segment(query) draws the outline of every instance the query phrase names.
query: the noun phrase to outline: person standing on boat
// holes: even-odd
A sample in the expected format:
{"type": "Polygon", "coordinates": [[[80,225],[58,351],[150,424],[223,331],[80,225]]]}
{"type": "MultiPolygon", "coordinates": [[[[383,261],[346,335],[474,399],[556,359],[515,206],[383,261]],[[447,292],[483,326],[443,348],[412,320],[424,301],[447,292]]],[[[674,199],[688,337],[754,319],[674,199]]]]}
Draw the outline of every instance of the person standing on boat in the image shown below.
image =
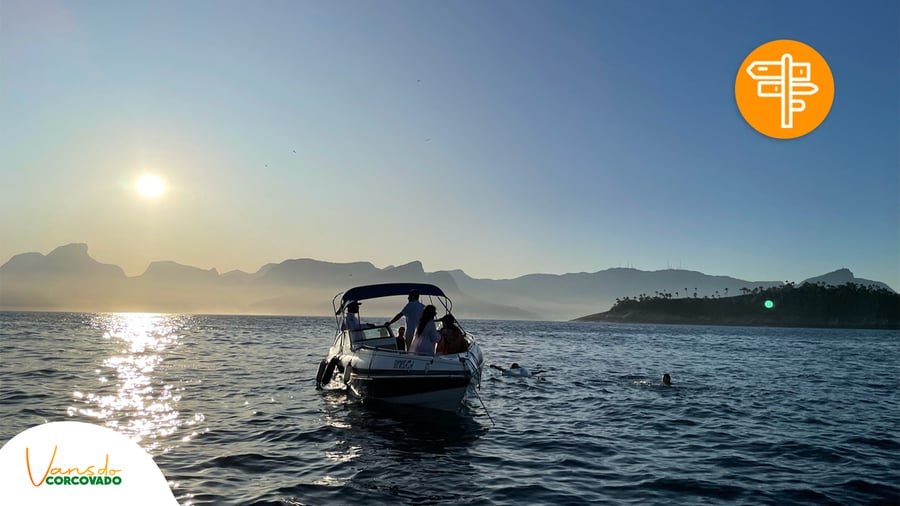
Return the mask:
{"type": "Polygon", "coordinates": [[[347,306],[345,320],[342,326],[342,330],[359,330],[363,328],[358,315],[360,302],[356,301],[351,301],[347,306]]]}
{"type": "Polygon", "coordinates": [[[408,295],[408,302],[400,312],[385,325],[389,326],[401,318],[405,316],[406,329],[410,332],[406,341],[408,344],[414,336],[425,307],[419,300],[419,291],[416,289],[411,289],[408,295]]]}
{"type": "Polygon", "coordinates": [[[440,341],[441,337],[436,328],[434,318],[436,315],[436,308],[432,305],[427,305],[424,309],[415,332],[412,342],[409,348],[409,352],[413,353],[431,355],[435,355],[435,346],[440,341]]]}

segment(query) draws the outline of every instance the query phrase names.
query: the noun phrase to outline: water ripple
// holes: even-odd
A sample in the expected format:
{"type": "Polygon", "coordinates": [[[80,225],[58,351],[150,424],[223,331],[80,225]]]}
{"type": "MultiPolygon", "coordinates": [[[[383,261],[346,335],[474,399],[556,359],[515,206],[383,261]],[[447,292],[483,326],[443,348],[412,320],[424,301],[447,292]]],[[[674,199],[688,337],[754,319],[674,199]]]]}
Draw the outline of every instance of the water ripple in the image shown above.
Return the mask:
{"type": "Polygon", "coordinates": [[[184,315],[0,313],[0,440],[4,441],[33,424],[72,419],[107,425],[135,439],[155,457],[182,504],[318,505],[323,504],[452,504],[491,505],[548,504],[899,504],[900,458],[900,357],[897,336],[892,332],[483,321],[463,322],[480,339],[489,363],[505,365],[515,361],[546,372],[537,378],[506,378],[486,369],[480,394],[497,425],[493,425],[477,401],[458,415],[363,407],[339,389],[315,392],[312,378],[330,340],[330,318],[188,316],[184,315]],[[672,373],[673,387],[660,385],[662,372],[672,373]]]}

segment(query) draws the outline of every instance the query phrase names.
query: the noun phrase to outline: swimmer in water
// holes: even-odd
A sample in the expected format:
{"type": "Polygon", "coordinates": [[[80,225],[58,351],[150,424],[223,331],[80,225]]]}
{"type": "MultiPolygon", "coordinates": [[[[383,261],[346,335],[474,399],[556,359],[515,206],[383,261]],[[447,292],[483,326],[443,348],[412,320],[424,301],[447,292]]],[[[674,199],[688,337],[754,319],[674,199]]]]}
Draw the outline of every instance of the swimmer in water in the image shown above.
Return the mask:
{"type": "Polygon", "coordinates": [[[662,384],[665,386],[671,386],[671,378],[669,374],[670,373],[664,373],[662,376],[662,384]]]}
{"type": "Polygon", "coordinates": [[[535,376],[546,371],[540,370],[534,372],[530,372],[525,368],[520,366],[516,363],[512,363],[509,369],[504,368],[496,365],[490,365],[490,367],[499,370],[504,376],[517,377],[528,377],[535,376]]]}

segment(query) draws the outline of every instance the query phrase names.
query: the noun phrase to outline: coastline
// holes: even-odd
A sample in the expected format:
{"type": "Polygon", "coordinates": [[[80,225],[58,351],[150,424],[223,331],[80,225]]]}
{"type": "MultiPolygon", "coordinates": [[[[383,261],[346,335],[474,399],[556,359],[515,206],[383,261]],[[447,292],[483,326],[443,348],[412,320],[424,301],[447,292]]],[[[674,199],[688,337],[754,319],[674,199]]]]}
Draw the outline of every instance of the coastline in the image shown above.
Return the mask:
{"type": "Polygon", "coordinates": [[[652,297],[642,295],[635,299],[629,298],[621,299],[608,311],[577,318],[572,321],[589,322],[642,323],[663,324],[811,328],[867,329],[900,330],[900,294],[888,290],[849,283],[838,286],[807,284],[796,287],[792,284],[761,290],[747,290],[744,295],[718,298],[673,298],[669,293],[660,293],[652,297]]]}

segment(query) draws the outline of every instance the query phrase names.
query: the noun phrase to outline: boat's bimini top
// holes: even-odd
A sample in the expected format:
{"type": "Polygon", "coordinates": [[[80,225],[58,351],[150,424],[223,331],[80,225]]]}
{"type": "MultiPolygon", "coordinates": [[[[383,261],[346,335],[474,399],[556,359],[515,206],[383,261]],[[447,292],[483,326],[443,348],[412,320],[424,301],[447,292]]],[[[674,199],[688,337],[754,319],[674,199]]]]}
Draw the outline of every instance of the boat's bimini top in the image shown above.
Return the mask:
{"type": "Polygon", "coordinates": [[[408,295],[410,291],[414,289],[418,291],[420,295],[429,296],[436,296],[446,298],[446,296],[442,290],[436,286],[422,283],[386,283],[382,284],[368,285],[351,288],[342,294],[340,306],[336,309],[336,314],[340,314],[343,310],[348,302],[384,297],[403,295],[408,295]]]}

